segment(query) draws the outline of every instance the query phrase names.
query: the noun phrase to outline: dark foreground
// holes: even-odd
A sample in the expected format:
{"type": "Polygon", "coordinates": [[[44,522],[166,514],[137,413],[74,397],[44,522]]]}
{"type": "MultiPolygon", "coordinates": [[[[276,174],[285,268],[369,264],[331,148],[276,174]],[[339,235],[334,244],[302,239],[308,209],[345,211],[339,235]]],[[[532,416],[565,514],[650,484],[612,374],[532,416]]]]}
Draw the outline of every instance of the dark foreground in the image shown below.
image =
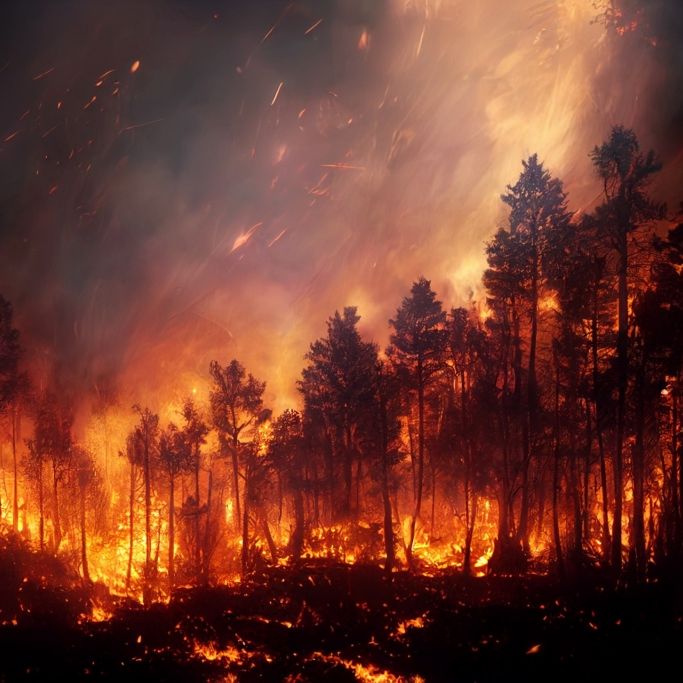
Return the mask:
{"type": "Polygon", "coordinates": [[[88,676],[108,680],[191,681],[217,680],[368,681],[615,680],[634,680],[643,674],[648,681],[670,668],[669,680],[677,679],[683,657],[681,581],[663,580],[636,587],[607,588],[596,577],[562,590],[547,577],[465,579],[453,573],[433,577],[398,574],[389,583],[376,568],[317,565],[269,570],[244,586],[180,590],[170,603],[145,610],[130,603],[120,605],[110,621],[94,622],[77,617],[83,602],[74,591],[49,589],[24,582],[17,603],[4,594],[0,646],[0,679],[75,680],[88,676]]]}

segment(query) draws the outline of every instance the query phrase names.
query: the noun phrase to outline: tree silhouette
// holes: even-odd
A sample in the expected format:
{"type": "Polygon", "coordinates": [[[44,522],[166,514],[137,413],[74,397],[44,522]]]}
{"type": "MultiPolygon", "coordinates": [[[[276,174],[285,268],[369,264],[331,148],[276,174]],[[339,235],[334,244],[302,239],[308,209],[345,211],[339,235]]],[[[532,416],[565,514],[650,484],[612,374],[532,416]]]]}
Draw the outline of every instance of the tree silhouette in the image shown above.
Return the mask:
{"type": "MultiPolygon", "coordinates": [[[[651,177],[662,168],[653,151],[642,153],[635,133],[621,126],[614,126],[607,141],[593,149],[590,155],[596,171],[603,184],[604,202],[596,210],[595,217],[617,257],[618,295],[618,327],[616,349],[617,387],[618,391],[616,437],[614,461],[614,488],[615,494],[612,539],[612,564],[616,570],[620,570],[622,558],[623,459],[624,436],[626,415],[626,396],[629,378],[628,337],[629,312],[628,307],[628,286],[630,255],[629,236],[643,223],[662,216],[664,208],[650,200],[646,191],[651,177]]],[[[642,462],[638,456],[634,465],[634,529],[637,547],[644,548],[643,535],[642,462]]],[[[640,565],[643,561],[642,552],[638,552],[640,565]]]]}
{"type": "MultiPolygon", "coordinates": [[[[236,360],[232,360],[227,366],[222,367],[214,360],[210,365],[210,373],[213,380],[213,387],[210,396],[213,423],[222,439],[222,444],[229,449],[232,458],[234,503],[237,514],[237,529],[241,527],[243,536],[242,555],[242,569],[245,574],[249,564],[248,532],[249,524],[249,513],[247,495],[244,496],[244,508],[241,507],[239,482],[240,476],[240,455],[251,443],[240,439],[251,429],[251,441],[254,437],[254,429],[257,425],[262,412],[265,383],[259,381],[245,371],[244,367],[236,360]]],[[[245,467],[243,474],[245,481],[245,493],[249,486],[250,467],[245,467]]]]}
{"type": "MultiPolygon", "coordinates": [[[[373,394],[372,373],[377,358],[377,347],[373,344],[362,340],[356,326],[360,319],[356,307],[346,307],[341,315],[337,311],[327,322],[327,336],[319,339],[312,343],[306,357],[308,364],[303,371],[299,387],[303,394],[308,411],[318,410],[323,417],[331,443],[331,448],[342,464],[344,491],[340,512],[341,517],[347,517],[352,513],[353,473],[353,459],[360,459],[359,441],[364,413],[373,394]]],[[[334,501],[330,500],[330,509],[334,510],[334,501]]],[[[326,475],[332,479],[333,474],[330,470],[326,475]]]]}
{"type": "Polygon", "coordinates": [[[403,384],[404,390],[411,392],[416,392],[418,413],[418,437],[417,470],[415,504],[410,523],[409,536],[406,546],[406,554],[409,565],[413,565],[412,553],[415,536],[416,522],[420,514],[423,494],[425,450],[425,395],[444,366],[443,354],[447,337],[445,327],[446,315],[429,281],[422,277],[412,285],[410,296],[404,298],[395,318],[390,320],[390,324],[394,331],[390,338],[391,345],[387,352],[403,384]]]}

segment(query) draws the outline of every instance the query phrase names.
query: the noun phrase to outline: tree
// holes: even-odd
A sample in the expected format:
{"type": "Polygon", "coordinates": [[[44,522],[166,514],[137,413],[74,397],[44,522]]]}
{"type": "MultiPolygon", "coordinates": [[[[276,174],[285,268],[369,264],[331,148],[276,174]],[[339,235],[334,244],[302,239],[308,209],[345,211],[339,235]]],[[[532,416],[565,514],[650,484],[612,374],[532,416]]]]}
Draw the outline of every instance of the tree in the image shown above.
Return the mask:
{"type": "MultiPolygon", "coordinates": [[[[312,343],[306,357],[308,364],[303,370],[299,388],[303,394],[308,411],[319,411],[327,428],[332,450],[342,462],[344,490],[340,511],[341,517],[348,517],[352,511],[353,475],[353,465],[354,455],[358,460],[360,469],[360,453],[358,445],[364,415],[373,394],[372,375],[377,356],[377,347],[372,343],[363,341],[356,327],[360,319],[356,307],[346,307],[341,315],[338,311],[327,321],[327,335],[312,343]]],[[[333,472],[328,471],[327,475],[332,482],[333,472]]],[[[334,502],[330,499],[330,508],[334,510],[334,502]]]]}
{"type": "Polygon", "coordinates": [[[547,241],[547,232],[567,225],[570,217],[566,205],[566,197],[560,180],[552,177],[534,153],[527,161],[523,161],[523,170],[516,184],[507,186],[507,192],[500,198],[510,207],[509,224],[513,253],[517,258],[510,264],[519,292],[519,297],[525,306],[530,326],[526,386],[526,413],[523,425],[522,495],[518,536],[524,547],[528,551],[529,473],[538,427],[539,395],[537,376],[537,347],[539,320],[539,298],[544,285],[543,256],[547,241]]]}
{"type": "Polygon", "coordinates": [[[175,485],[178,476],[189,471],[192,466],[193,449],[195,445],[185,432],[178,429],[175,424],[170,423],[168,427],[159,434],[159,460],[161,467],[167,478],[169,490],[168,513],[168,576],[169,592],[173,591],[175,580],[175,485]]]}
{"type": "Polygon", "coordinates": [[[132,432],[127,435],[125,453],[120,451],[118,456],[127,458],[129,465],[129,473],[128,518],[129,542],[127,566],[125,587],[127,592],[130,588],[134,549],[134,530],[135,508],[137,485],[137,472],[142,463],[141,459],[142,455],[137,446],[135,432],[132,432]]]}
{"type": "Polygon", "coordinates": [[[93,502],[94,494],[100,487],[100,477],[92,454],[80,445],[75,445],[72,450],[73,455],[72,470],[79,493],[79,523],[81,546],[81,564],[84,581],[90,582],[90,577],[87,548],[87,511],[89,502],[93,502]]]}
{"type": "Polygon", "coordinates": [[[404,298],[394,318],[389,321],[394,331],[390,338],[391,345],[387,353],[396,370],[405,390],[417,393],[418,423],[418,443],[415,505],[410,524],[409,537],[406,546],[406,556],[409,566],[413,566],[412,548],[414,543],[416,522],[420,514],[422,502],[424,476],[425,444],[425,396],[444,364],[443,354],[447,337],[445,327],[446,315],[429,281],[422,277],[412,285],[410,296],[404,298]]]}
{"type": "MultiPolygon", "coordinates": [[[[627,389],[629,377],[628,338],[629,317],[628,302],[628,286],[630,255],[629,237],[642,224],[662,216],[664,208],[650,200],[646,191],[652,176],[662,168],[653,151],[642,154],[635,132],[622,126],[614,126],[607,141],[593,149],[590,155],[597,173],[603,183],[604,202],[596,209],[595,218],[617,257],[618,295],[617,299],[618,325],[616,349],[617,389],[617,417],[614,462],[614,486],[615,496],[612,538],[612,564],[616,571],[621,568],[622,536],[623,456],[627,389]]],[[[634,530],[637,547],[644,547],[643,509],[641,463],[637,455],[634,465],[634,530]]]]}
{"type": "Polygon", "coordinates": [[[375,389],[374,412],[374,419],[376,426],[373,432],[378,435],[376,448],[379,452],[380,466],[380,477],[382,497],[384,542],[385,546],[385,572],[390,576],[395,562],[395,542],[391,504],[390,489],[391,471],[392,467],[400,458],[399,446],[400,442],[400,424],[399,415],[400,405],[397,379],[389,363],[378,359],[373,376],[375,389]]]}
{"type": "Polygon", "coordinates": [[[190,450],[189,456],[190,460],[189,465],[194,474],[194,504],[184,506],[184,514],[193,516],[193,527],[194,561],[196,578],[200,577],[202,564],[201,556],[202,550],[202,544],[200,540],[200,520],[202,508],[200,498],[200,475],[202,460],[201,447],[205,442],[209,429],[192,399],[188,397],[183,405],[182,415],[184,419],[183,433],[190,450]]]}
{"type": "Polygon", "coordinates": [[[305,531],[305,515],[303,491],[305,485],[303,467],[304,453],[303,426],[301,416],[296,410],[287,409],[273,421],[271,434],[268,446],[268,456],[280,480],[284,479],[284,483],[292,496],[292,505],[294,512],[294,527],[289,538],[289,552],[291,562],[296,563],[301,556],[303,550],[305,531]]]}
{"type": "Polygon", "coordinates": [[[52,483],[53,507],[52,518],[54,534],[53,543],[53,551],[58,552],[62,537],[59,501],[59,489],[64,477],[69,470],[72,444],[71,432],[72,416],[70,410],[59,404],[54,394],[46,391],[37,400],[35,416],[34,438],[28,442],[29,450],[27,473],[34,481],[38,488],[40,516],[39,523],[40,547],[45,548],[44,527],[44,465],[50,464],[52,472],[52,483]]]}
{"type": "MultiPolygon", "coordinates": [[[[216,361],[211,362],[210,371],[213,381],[213,387],[210,396],[213,423],[219,433],[222,445],[229,449],[232,458],[233,480],[233,492],[237,517],[237,529],[241,525],[243,537],[242,554],[242,567],[245,574],[249,563],[248,531],[249,525],[248,499],[244,496],[244,509],[241,508],[239,488],[240,468],[239,460],[243,445],[248,447],[249,443],[240,439],[251,429],[254,438],[253,428],[256,427],[263,410],[263,395],[266,383],[258,381],[251,373],[247,374],[243,366],[237,360],[233,360],[224,368],[216,361]]],[[[244,468],[245,492],[249,485],[249,468],[244,468]]]]}
{"type": "Polygon", "coordinates": [[[19,370],[19,361],[21,353],[19,338],[19,333],[13,326],[13,312],[11,304],[0,295],[0,414],[8,414],[11,421],[12,451],[13,461],[13,514],[12,521],[14,532],[18,527],[18,473],[17,450],[17,423],[18,419],[17,400],[21,390],[23,377],[19,370]]]}
{"type": "Polygon", "coordinates": [[[154,573],[151,560],[152,541],[151,530],[151,499],[153,470],[158,453],[159,421],[158,415],[151,412],[149,408],[142,408],[136,404],[132,409],[138,414],[139,420],[133,432],[133,447],[136,452],[135,458],[142,466],[145,501],[145,559],[143,589],[143,603],[148,604],[151,597],[151,583],[154,573]]]}

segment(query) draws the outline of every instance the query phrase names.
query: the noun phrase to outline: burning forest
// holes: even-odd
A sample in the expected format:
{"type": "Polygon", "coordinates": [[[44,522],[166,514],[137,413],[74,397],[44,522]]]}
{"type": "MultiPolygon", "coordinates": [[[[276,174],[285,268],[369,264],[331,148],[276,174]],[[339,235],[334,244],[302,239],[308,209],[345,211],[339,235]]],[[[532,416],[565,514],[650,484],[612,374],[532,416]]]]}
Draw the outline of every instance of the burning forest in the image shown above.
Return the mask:
{"type": "Polygon", "coordinates": [[[453,0],[214,1],[80,2],[7,4],[0,30],[0,482],[0,680],[101,677],[109,679],[347,681],[603,680],[676,668],[683,635],[683,66],[683,12],[675,0],[558,0],[464,3],[453,0]]]}

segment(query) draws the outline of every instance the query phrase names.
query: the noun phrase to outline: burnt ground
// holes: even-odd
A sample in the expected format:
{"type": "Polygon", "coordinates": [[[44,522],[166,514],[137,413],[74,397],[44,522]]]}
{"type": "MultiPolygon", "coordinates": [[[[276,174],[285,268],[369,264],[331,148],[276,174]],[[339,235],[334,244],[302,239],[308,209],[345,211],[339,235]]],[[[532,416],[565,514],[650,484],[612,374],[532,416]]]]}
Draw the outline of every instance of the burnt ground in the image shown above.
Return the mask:
{"type": "Polygon", "coordinates": [[[98,623],[78,617],[83,597],[72,591],[22,583],[18,612],[0,627],[0,680],[78,680],[87,676],[107,680],[191,681],[236,680],[346,681],[361,680],[492,681],[503,680],[634,680],[645,670],[649,681],[674,667],[665,680],[676,680],[683,656],[683,581],[662,579],[642,585],[610,587],[597,576],[561,588],[547,576],[466,578],[452,572],[420,577],[401,572],[388,581],[376,567],[312,564],[296,568],[275,568],[257,575],[244,586],[178,590],[171,602],[144,609],[132,603],[120,603],[111,619],[98,623]]]}

